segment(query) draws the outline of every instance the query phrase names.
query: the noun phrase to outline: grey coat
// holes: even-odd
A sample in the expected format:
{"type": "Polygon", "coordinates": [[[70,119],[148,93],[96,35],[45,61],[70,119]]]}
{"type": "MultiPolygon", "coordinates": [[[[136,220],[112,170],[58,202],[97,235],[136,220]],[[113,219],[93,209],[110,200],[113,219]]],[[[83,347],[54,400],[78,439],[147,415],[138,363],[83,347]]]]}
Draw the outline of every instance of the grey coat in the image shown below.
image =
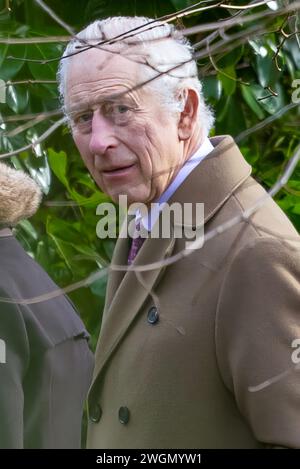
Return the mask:
{"type": "MultiPolygon", "coordinates": [[[[0,448],[79,448],[81,440],[81,422],[83,406],[91,379],[93,364],[93,356],[88,346],[89,335],[69,300],[64,295],[50,300],[32,304],[19,304],[0,302],[0,448]]],[[[44,271],[24,250],[8,229],[0,229],[0,296],[6,298],[28,299],[54,290],[58,288],[44,271]]],[[[0,164],[0,225],[5,226],[15,224],[20,219],[29,215],[35,210],[39,200],[36,188],[29,179],[20,174],[21,181],[12,180],[16,176],[0,164]],[[13,206],[17,200],[18,208],[13,206]]]]}

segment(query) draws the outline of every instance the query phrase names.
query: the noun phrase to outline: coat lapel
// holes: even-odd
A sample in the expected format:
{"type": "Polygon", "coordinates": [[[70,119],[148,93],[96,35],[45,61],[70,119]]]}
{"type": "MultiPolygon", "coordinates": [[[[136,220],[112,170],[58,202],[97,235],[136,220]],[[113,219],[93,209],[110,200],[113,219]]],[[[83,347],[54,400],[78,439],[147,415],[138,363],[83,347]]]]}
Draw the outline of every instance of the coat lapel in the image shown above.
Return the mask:
{"type": "MultiPolygon", "coordinates": [[[[120,342],[138,313],[149,294],[163,274],[166,268],[159,266],[150,270],[137,273],[133,270],[123,271],[118,270],[118,266],[126,266],[129,245],[128,238],[119,238],[112,261],[110,279],[108,286],[108,293],[107,300],[103,317],[101,330],[96,351],[96,363],[94,375],[94,380],[98,377],[113,352],[120,342]]],[[[158,238],[154,239],[150,238],[146,239],[134,261],[132,267],[147,265],[167,259],[172,253],[176,239],[172,236],[169,238],[158,238]]],[[[128,227],[123,225],[122,231],[128,227]]]]}
{"type": "Polygon", "coordinates": [[[102,321],[103,323],[107,315],[107,312],[117,290],[120,285],[125,274],[125,271],[121,270],[114,269],[113,266],[118,265],[126,266],[127,262],[127,258],[129,246],[129,240],[127,236],[123,238],[123,235],[127,233],[127,229],[128,223],[126,219],[121,228],[120,235],[115,246],[110,266],[109,267],[109,273],[106,294],[106,298],[105,305],[103,313],[102,321]]]}

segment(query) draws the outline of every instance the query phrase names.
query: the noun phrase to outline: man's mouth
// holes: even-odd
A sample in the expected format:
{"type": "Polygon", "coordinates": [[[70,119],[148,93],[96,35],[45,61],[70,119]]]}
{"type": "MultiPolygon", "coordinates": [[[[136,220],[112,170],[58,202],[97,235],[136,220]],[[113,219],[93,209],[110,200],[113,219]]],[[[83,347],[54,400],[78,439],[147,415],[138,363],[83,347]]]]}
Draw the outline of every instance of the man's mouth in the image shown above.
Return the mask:
{"type": "Polygon", "coordinates": [[[102,172],[104,176],[113,177],[121,176],[125,176],[133,170],[136,165],[136,163],[135,163],[125,166],[113,168],[111,168],[107,170],[103,170],[102,172]]]}

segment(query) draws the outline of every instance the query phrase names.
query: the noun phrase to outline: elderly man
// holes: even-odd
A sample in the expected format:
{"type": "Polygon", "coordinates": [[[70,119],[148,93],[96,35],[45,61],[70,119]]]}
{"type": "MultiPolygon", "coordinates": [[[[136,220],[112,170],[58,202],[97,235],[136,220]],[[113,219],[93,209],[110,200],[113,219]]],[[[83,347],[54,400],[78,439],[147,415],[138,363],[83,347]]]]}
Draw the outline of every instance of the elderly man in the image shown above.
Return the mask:
{"type": "MultiPolygon", "coordinates": [[[[300,304],[299,289],[300,267],[298,234],[284,214],[270,197],[247,221],[241,215],[267,193],[251,176],[251,169],[230,136],[207,139],[213,122],[212,113],[204,102],[191,47],[171,25],[156,22],[147,27],[148,19],[116,17],[94,22],[79,34],[68,46],[64,55],[74,54],[62,61],[59,75],[61,92],[75,142],[88,169],[99,187],[117,201],[120,195],[126,195],[129,203],[161,204],[147,226],[148,217],[135,217],[151,232],[154,222],[162,216],[161,203],[204,203],[204,232],[209,233],[234,217],[241,217],[232,227],[207,240],[201,249],[195,249],[168,266],[162,262],[185,250],[185,239],[172,235],[144,239],[119,237],[113,256],[102,326],[96,353],[96,365],[89,398],[88,448],[257,448],[266,446],[300,447],[300,377],[295,368],[294,347],[300,337],[300,304]],[[136,272],[135,267],[157,262],[149,271],[136,272]],[[126,273],[115,267],[129,263],[130,267],[126,273]],[[99,45],[87,50],[86,43],[99,45]],[[165,71],[159,79],[150,80],[165,71]]],[[[189,224],[196,227],[197,221],[192,214],[189,224]]]]}

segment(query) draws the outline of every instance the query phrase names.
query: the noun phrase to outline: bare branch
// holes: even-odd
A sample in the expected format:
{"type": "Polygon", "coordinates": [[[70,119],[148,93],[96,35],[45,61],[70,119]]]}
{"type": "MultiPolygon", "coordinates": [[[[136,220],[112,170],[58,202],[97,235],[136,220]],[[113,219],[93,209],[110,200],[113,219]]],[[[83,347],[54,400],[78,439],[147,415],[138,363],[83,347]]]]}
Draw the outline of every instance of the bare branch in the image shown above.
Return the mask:
{"type": "MultiPolygon", "coordinates": [[[[271,18],[284,15],[289,12],[296,11],[300,10],[300,2],[299,0],[283,8],[279,9],[275,11],[264,11],[247,16],[242,19],[238,16],[239,17],[234,17],[227,20],[222,20],[222,27],[230,27],[251,22],[252,21],[256,21],[260,19],[271,18]]],[[[185,36],[189,36],[203,32],[214,31],[220,27],[220,22],[212,22],[203,25],[195,26],[182,30],[182,32],[185,36]]]]}
{"type": "Polygon", "coordinates": [[[222,70],[217,67],[209,51],[209,45],[208,47],[208,52],[211,63],[216,71],[217,72],[222,75],[233,81],[238,82],[246,86],[249,86],[250,84],[249,82],[245,82],[240,78],[233,77],[226,73],[222,70]]]}
{"type": "Polygon", "coordinates": [[[3,87],[7,87],[11,85],[28,84],[32,85],[33,84],[57,84],[57,80],[37,80],[29,79],[27,80],[23,80],[11,81],[9,80],[5,82],[4,83],[0,82],[0,88],[3,87]]]}
{"type": "Polygon", "coordinates": [[[12,130],[3,132],[2,135],[6,137],[13,137],[21,133],[30,128],[43,121],[48,119],[48,116],[45,116],[41,114],[42,115],[39,115],[35,118],[26,123],[19,126],[18,126],[12,130]]]}
{"type": "Polygon", "coordinates": [[[72,36],[47,36],[49,37],[45,37],[23,38],[11,38],[3,39],[5,38],[0,38],[0,44],[5,44],[9,45],[13,44],[20,45],[31,44],[52,43],[56,43],[61,42],[65,43],[70,41],[72,38],[72,36]]]}
{"type": "Polygon", "coordinates": [[[43,0],[34,0],[53,20],[61,26],[72,36],[76,35],[75,34],[75,32],[71,26],[70,26],[60,18],[59,17],[50,7],[45,4],[43,0]]]}
{"type": "Polygon", "coordinates": [[[237,143],[259,130],[260,130],[279,118],[284,114],[294,108],[298,106],[298,103],[290,103],[272,115],[267,117],[267,118],[255,125],[253,127],[242,132],[236,137],[235,136],[235,140],[237,143]]]}
{"type": "Polygon", "coordinates": [[[47,117],[51,117],[60,115],[64,112],[60,109],[50,111],[33,114],[15,115],[5,116],[5,120],[0,120],[0,124],[6,124],[10,122],[29,120],[33,119],[39,116],[47,117]]]}
{"type": "Polygon", "coordinates": [[[270,94],[257,99],[257,101],[261,101],[266,99],[270,97],[278,97],[278,93],[273,90],[270,86],[267,86],[263,88],[267,90],[268,90],[270,94]]]}
{"type": "Polygon", "coordinates": [[[0,12],[0,14],[6,13],[7,11],[10,12],[11,10],[10,4],[10,0],[5,0],[5,6],[0,12]]]}
{"type": "Polygon", "coordinates": [[[63,117],[48,128],[47,131],[42,134],[36,141],[32,143],[15,150],[2,154],[0,154],[0,159],[7,158],[20,153],[24,151],[26,151],[30,149],[34,150],[35,147],[43,141],[47,139],[56,129],[64,123],[65,123],[67,118],[63,117]]]}
{"type": "Polygon", "coordinates": [[[57,289],[45,294],[31,298],[27,299],[21,299],[23,298],[15,299],[3,297],[0,297],[0,303],[21,304],[34,304],[49,300],[65,294],[76,290],[79,288],[86,287],[94,283],[95,281],[105,277],[108,272],[108,268],[105,268],[93,273],[86,278],[80,281],[74,283],[66,287],[57,289]]]}

